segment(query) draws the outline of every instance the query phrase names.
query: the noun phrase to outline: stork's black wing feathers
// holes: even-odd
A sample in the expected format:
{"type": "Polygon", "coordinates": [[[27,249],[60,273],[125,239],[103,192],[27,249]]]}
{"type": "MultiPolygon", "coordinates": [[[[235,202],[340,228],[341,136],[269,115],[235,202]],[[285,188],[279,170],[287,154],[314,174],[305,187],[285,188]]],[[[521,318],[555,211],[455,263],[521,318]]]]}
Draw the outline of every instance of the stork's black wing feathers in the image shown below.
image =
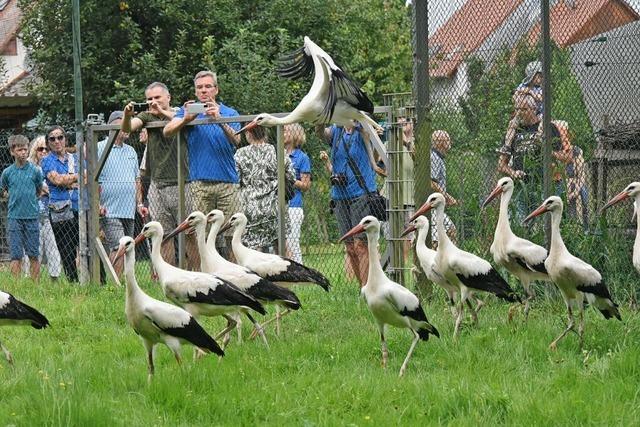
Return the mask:
{"type": "Polygon", "coordinates": [[[500,298],[510,302],[522,302],[520,298],[512,289],[506,281],[499,275],[495,269],[491,268],[486,274],[479,274],[471,276],[465,276],[461,274],[457,274],[457,276],[464,285],[471,288],[492,293],[500,298]]]}
{"type": "Polygon", "coordinates": [[[299,263],[288,258],[285,258],[290,264],[287,269],[283,272],[265,277],[268,281],[275,282],[302,283],[315,283],[322,287],[325,291],[329,291],[331,286],[329,281],[323,274],[316,270],[299,263]]]}
{"type": "Polygon", "coordinates": [[[250,287],[247,291],[251,296],[261,301],[278,302],[293,310],[297,310],[301,307],[301,303],[295,293],[290,290],[275,284],[265,279],[260,279],[257,283],[250,287]]]}
{"type": "Polygon", "coordinates": [[[224,356],[224,352],[217,343],[199,324],[192,316],[189,323],[181,327],[171,328],[163,328],[154,322],[154,325],[167,334],[179,338],[183,339],[204,350],[207,350],[221,356],[224,356]]]}
{"type": "Polygon", "coordinates": [[[31,321],[31,326],[37,329],[41,329],[49,326],[49,322],[47,318],[36,309],[18,300],[9,293],[9,302],[0,309],[0,318],[14,320],[27,320],[31,321]]]}
{"type": "Polygon", "coordinates": [[[535,265],[530,265],[525,262],[522,258],[518,257],[514,257],[514,258],[519,265],[525,269],[547,274],[547,271],[545,266],[544,261],[539,263],[535,265]]]}
{"type": "Polygon", "coordinates": [[[406,316],[417,321],[424,322],[428,325],[427,327],[418,329],[417,332],[422,340],[427,341],[430,333],[440,338],[439,332],[434,326],[430,324],[422,307],[419,305],[413,310],[408,310],[406,307],[402,310],[400,312],[401,315],[406,316]]]}
{"type": "Polygon", "coordinates": [[[372,102],[365,93],[361,90],[359,85],[341,69],[335,69],[333,72],[333,79],[337,82],[335,86],[337,91],[337,97],[342,98],[358,110],[364,111],[372,115],[374,111],[374,106],[372,102]]]}
{"type": "Polygon", "coordinates": [[[306,54],[304,46],[287,55],[282,56],[279,60],[279,64],[277,70],[278,75],[281,77],[291,79],[299,79],[311,74],[314,68],[312,57],[306,54]]]}
{"type": "Polygon", "coordinates": [[[605,284],[601,280],[599,283],[592,285],[580,285],[576,286],[576,290],[583,292],[590,293],[596,296],[607,299],[611,300],[611,296],[609,291],[605,284]]]}
{"type": "Polygon", "coordinates": [[[229,306],[235,305],[248,307],[263,315],[266,314],[264,307],[253,297],[244,292],[231,283],[218,278],[222,283],[221,283],[213,289],[209,289],[207,293],[197,292],[193,295],[188,295],[189,302],[196,303],[203,303],[216,305],[229,306]]]}

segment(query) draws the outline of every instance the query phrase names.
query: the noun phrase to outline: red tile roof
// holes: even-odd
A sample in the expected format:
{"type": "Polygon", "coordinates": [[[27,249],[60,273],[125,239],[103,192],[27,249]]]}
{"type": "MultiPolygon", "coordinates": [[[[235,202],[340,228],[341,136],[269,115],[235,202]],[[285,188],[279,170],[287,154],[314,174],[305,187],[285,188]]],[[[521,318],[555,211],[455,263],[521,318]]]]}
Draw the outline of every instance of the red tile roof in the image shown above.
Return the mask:
{"type": "Polygon", "coordinates": [[[17,0],[9,0],[5,7],[0,12],[0,30],[0,52],[2,52],[11,39],[17,34],[21,18],[21,12],[17,4],[17,0]]]}

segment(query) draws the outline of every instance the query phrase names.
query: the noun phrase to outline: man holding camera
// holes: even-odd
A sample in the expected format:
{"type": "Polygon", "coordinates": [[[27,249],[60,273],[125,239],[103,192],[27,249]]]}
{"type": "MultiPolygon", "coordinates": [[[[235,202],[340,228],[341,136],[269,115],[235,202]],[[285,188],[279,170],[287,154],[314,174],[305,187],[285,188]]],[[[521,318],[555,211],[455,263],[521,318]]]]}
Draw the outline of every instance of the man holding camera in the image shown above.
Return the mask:
{"type": "MultiPolygon", "coordinates": [[[[331,202],[338,224],[340,234],[344,235],[352,228],[358,224],[363,217],[371,214],[367,197],[367,193],[376,191],[375,173],[372,157],[372,151],[368,137],[359,124],[352,126],[339,127],[335,125],[325,128],[321,125],[316,127],[316,133],[331,145],[331,157],[324,151],[320,151],[320,157],[331,176],[331,202]]],[[[345,240],[345,244],[348,260],[361,287],[366,284],[368,273],[368,252],[365,235],[360,235],[345,240]]]]}
{"type": "MultiPolygon", "coordinates": [[[[188,127],[188,153],[190,172],[190,187],[195,209],[206,213],[213,209],[221,209],[227,217],[241,209],[238,194],[238,176],[234,159],[235,147],[240,144],[241,138],[234,133],[241,128],[239,123],[213,123],[188,127]]],[[[163,130],[166,137],[174,135],[189,123],[196,119],[232,117],[239,115],[237,111],[221,103],[215,102],[219,91],[216,74],[205,70],[197,73],[194,78],[195,93],[200,103],[189,101],[175,113],[174,117],[163,130]]],[[[226,256],[228,246],[221,241],[218,245],[226,256]]],[[[226,240],[230,240],[231,230],[225,236],[226,240]]]]}
{"type": "MultiPolygon", "coordinates": [[[[130,102],[124,109],[124,116],[121,127],[122,132],[134,132],[141,129],[147,131],[145,166],[145,173],[150,176],[150,184],[148,192],[149,212],[154,220],[160,222],[165,230],[172,230],[183,220],[178,216],[179,190],[177,176],[178,143],[176,135],[167,137],[163,133],[162,128],[142,128],[147,124],[151,122],[171,120],[175,114],[174,109],[170,107],[171,96],[167,86],[160,82],[152,82],[145,90],[146,102],[143,107],[144,111],[137,113],[133,110],[137,103],[130,102]]],[[[187,262],[190,269],[199,267],[195,240],[189,234],[186,239],[187,262]]],[[[169,241],[162,245],[161,252],[164,259],[174,265],[176,257],[173,241],[169,241]]],[[[182,168],[185,177],[188,176],[187,147],[186,138],[181,138],[182,168]]],[[[188,184],[185,193],[187,212],[191,211],[191,200],[188,184]]],[[[146,216],[146,208],[141,204],[137,207],[142,210],[141,215],[146,216]]]]}

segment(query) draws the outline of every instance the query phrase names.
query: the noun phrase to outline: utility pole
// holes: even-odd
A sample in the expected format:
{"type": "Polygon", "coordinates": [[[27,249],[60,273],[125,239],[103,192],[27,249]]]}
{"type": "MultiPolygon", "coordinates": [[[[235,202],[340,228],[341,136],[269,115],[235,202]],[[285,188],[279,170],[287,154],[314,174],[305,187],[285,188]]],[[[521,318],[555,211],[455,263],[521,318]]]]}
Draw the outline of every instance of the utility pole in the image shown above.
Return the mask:
{"type": "MultiPolygon", "coordinates": [[[[542,30],[541,34],[542,42],[542,68],[543,73],[542,94],[544,105],[542,124],[543,124],[543,188],[544,200],[551,195],[551,180],[552,176],[551,163],[551,150],[552,146],[551,135],[551,109],[552,105],[551,84],[551,54],[550,31],[550,0],[541,0],[541,10],[542,30]]],[[[545,238],[548,248],[550,244],[551,228],[551,219],[548,214],[545,219],[545,238]]]]}

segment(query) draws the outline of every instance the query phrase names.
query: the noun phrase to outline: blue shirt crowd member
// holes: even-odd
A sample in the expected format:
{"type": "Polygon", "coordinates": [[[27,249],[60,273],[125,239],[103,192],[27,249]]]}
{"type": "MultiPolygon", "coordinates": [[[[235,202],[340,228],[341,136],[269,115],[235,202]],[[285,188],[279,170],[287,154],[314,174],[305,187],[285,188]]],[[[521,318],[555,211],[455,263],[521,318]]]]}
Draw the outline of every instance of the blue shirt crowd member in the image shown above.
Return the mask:
{"type": "MultiPolygon", "coordinates": [[[[47,177],[49,173],[53,171],[61,175],[76,173],[78,170],[75,158],[70,153],[65,153],[62,160],[54,153],[50,151],[50,154],[43,159],[41,165],[44,176],[47,177]]],[[[50,203],[60,202],[67,200],[71,200],[73,210],[78,212],[78,191],[77,187],[70,190],[70,189],[57,186],[47,178],[47,183],[49,187],[49,195],[50,203]]]]}
{"type": "Polygon", "coordinates": [[[4,169],[0,178],[1,189],[9,191],[8,216],[9,219],[39,219],[39,208],[37,194],[39,193],[43,183],[43,175],[41,169],[29,162],[19,166],[15,163],[4,169]]]}
{"type": "Polygon", "coordinates": [[[348,157],[351,157],[362,175],[362,179],[368,192],[376,192],[375,173],[371,165],[368,152],[358,126],[351,131],[334,125],[331,128],[332,139],[331,140],[331,151],[333,170],[333,176],[344,176],[345,180],[344,185],[333,185],[331,196],[333,200],[344,200],[356,198],[365,194],[365,191],[358,182],[354,172],[348,163],[348,157]]]}
{"type": "MultiPolygon", "coordinates": [[[[296,180],[301,180],[301,174],[311,174],[311,163],[309,157],[302,150],[298,148],[294,148],[289,155],[291,161],[296,175],[296,180]]],[[[302,192],[296,187],[294,197],[289,201],[289,207],[303,207],[303,203],[302,192]]]]}
{"type": "MultiPolygon", "coordinates": [[[[101,191],[100,195],[101,203],[107,210],[106,217],[113,218],[121,218],[134,219],[136,208],[136,182],[139,177],[139,169],[138,165],[137,154],[134,148],[127,144],[113,144],[112,148],[106,160],[101,174],[99,180],[101,187],[101,191]]],[[[106,146],[107,139],[98,142],[98,155],[101,156],[106,146]]]]}

